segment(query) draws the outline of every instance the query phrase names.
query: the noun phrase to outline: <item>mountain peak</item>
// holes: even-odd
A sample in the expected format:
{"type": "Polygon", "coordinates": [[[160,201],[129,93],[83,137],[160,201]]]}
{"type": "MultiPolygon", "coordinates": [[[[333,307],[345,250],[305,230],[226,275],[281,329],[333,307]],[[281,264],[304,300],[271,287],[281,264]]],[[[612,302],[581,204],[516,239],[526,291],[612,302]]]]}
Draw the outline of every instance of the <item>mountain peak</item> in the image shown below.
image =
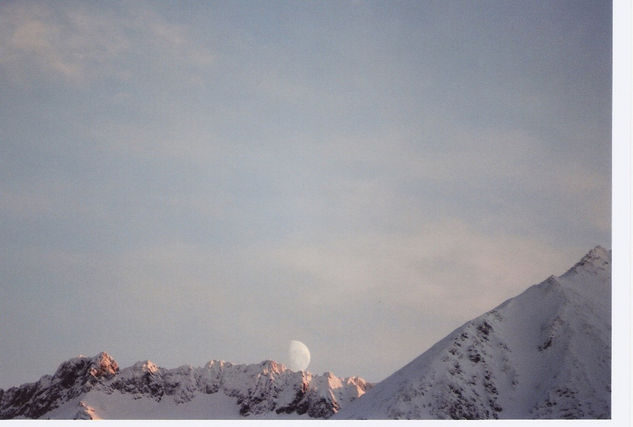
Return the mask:
{"type": "Polygon", "coordinates": [[[261,366],[263,374],[264,373],[274,373],[278,374],[286,370],[286,367],[282,364],[273,360],[265,360],[261,362],[260,362],[259,366],[261,366]]]}
{"type": "Polygon", "coordinates": [[[603,247],[599,245],[596,246],[587,253],[583,259],[588,257],[594,259],[610,260],[611,258],[611,251],[606,249],[603,247]]]}
{"type": "Polygon", "coordinates": [[[98,379],[102,377],[109,378],[116,374],[120,370],[117,363],[107,352],[102,352],[92,357],[88,357],[81,355],[70,359],[60,364],[53,377],[61,379],[63,383],[72,383],[80,379],[87,381],[93,379],[98,379]]]}
{"type": "Polygon", "coordinates": [[[387,419],[391,418],[434,419],[609,418],[611,394],[611,300],[610,251],[598,246],[590,251],[562,277],[552,276],[488,312],[460,327],[336,414],[335,419],[387,419]]]}
{"type": "Polygon", "coordinates": [[[140,361],[135,363],[132,367],[133,370],[139,371],[144,373],[148,372],[148,373],[152,374],[158,371],[159,369],[157,365],[151,361],[149,360],[145,360],[147,361],[140,361]]]}
{"type": "Polygon", "coordinates": [[[110,377],[115,374],[119,371],[119,367],[117,363],[107,352],[102,352],[90,359],[90,365],[89,374],[97,378],[102,377],[100,376],[110,377]]]}
{"type": "Polygon", "coordinates": [[[584,272],[590,272],[595,273],[599,271],[605,271],[610,270],[611,258],[611,251],[606,249],[599,245],[589,251],[582,259],[566,272],[563,276],[567,276],[573,273],[584,272]]]}

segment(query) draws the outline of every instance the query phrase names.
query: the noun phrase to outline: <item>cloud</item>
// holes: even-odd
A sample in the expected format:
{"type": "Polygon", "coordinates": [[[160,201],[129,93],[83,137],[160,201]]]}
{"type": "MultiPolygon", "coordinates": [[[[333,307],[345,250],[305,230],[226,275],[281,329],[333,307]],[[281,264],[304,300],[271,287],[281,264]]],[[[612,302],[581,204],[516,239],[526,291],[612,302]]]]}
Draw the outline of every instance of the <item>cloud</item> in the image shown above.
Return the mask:
{"type": "Polygon", "coordinates": [[[381,233],[350,237],[329,235],[326,240],[316,244],[310,241],[289,242],[277,248],[268,248],[260,255],[282,270],[293,271],[307,282],[314,285],[315,292],[323,292],[318,298],[345,301],[369,298],[393,303],[394,307],[416,307],[442,316],[453,315],[458,318],[483,311],[496,301],[500,302],[531,284],[539,282],[569,263],[579,254],[575,252],[566,252],[535,239],[501,234],[494,236],[487,235],[458,220],[418,222],[406,233],[381,233]]]}
{"type": "Polygon", "coordinates": [[[264,242],[248,246],[194,244],[181,239],[160,241],[109,253],[29,248],[14,252],[0,267],[13,272],[18,283],[25,282],[20,294],[36,291],[32,284],[41,282],[65,284],[33,293],[30,299],[16,305],[15,310],[38,306],[47,300],[43,315],[55,317],[62,325],[74,325],[77,310],[64,314],[67,298],[91,313],[82,325],[75,325],[74,346],[91,348],[111,344],[136,357],[160,355],[162,341],[178,342],[178,349],[163,355],[168,366],[210,357],[253,363],[264,358],[281,358],[288,339],[303,338],[315,355],[314,372],[335,368],[342,375],[369,375],[374,381],[398,368],[454,328],[554,273],[559,275],[582,255],[586,248],[564,250],[533,240],[509,236],[488,236],[458,221],[439,221],[419,225],[411,234],[379,233],[349,236],[327,236],[318,243],[301,239],[264,242]],[[125,319],[129,327],[110,329],[101,323],[112,316],[125,319]],[[365,361],[361,355],[371,353],[372,357],[365,361]],[[24,260],[38,260],[36,266],[24,260]],[[381,351],[373,348],[379,342],[381,351]]]}
{"type": "MultiPolygon", "coordinates": [[[[456,327],[553,274],[560,274],[582,256],[586,248],[562,248],[529,237],[503,234],[488,235],[456,219],[414,224],[408,233],[373,233],[362,235],[329,235],[317,243],[307,240],[286,241],[278,246],[262,248],[258,257],[271,268],[262,278],[273,277],[290,302],[284,309],[298,330],[321,352],[316,369],[335,365],[343,373],[366,372],[376,380],[409,361],[456,327]],[[370,353],[374,368],[364,367],[363,357],[370,353]]],[[[253,307],[257,310],[269,306],[264,299],[253,307]]]]}
{"type": "MultiPolygon", "coordinates": [[[[101,281],[110,277],[112,296],[124,295],[135,312],[127,314],[135,322],[149,318],[155,326],[181,328],[194,321],[195,330],[211,339],[208,346],[214,357],[241,358],[244,354],[239,349],[248,342],[253,363],[259,357],[280,357],[269,353],[275,348],[283,348],[284,340],[294,337],[305,339],[315,354],[315,372],[336,366],[344,375],[373,375],[374,381],[405,363],[454,328],[553,274],[560,274],[583,254],[586,248],[561,249],[538,240],[509,235],[488,236],[457,220],[421,223],[410,233],[378,233],[348,236],[329,235],[317,242],[301,239],[263,242],[245,247],[195,245],[182,241],[170,241],[126,251],[103,260],[95,275],[101,281]],[[226,324],[239,332],[239,340],[226,334],[226,324]],[[367,352],[375,353],[366,366],[360,361],[367,352]],[[169,307],[169,311],[157,315],[152,307],[169,307]],[[372,348],[379,341],[383,350],[375,352],[372,348]],[[417,334],[410,334],[413,326],[419,327],[417,334]],[[273,337],[263,331],[274,331],[273,337]]],[[[193,349],[195,340],[180,338],[183,346],[193,349]]],[[[51,263],[62,266],[75,259],[67,257],[51,263]]],[[[84,261],[61,268],[70,272],[82,265],[84,261]]]]}
{"type": "Polygon", "coordinates": [[[128,79],[141,70],[130,62],[139,59],[148,67],[170,68],[205,67],[212,63],[213,55],[204,47],[194,42],[181,27],[167,22],[140,2],[124,11],[114,8],[98,8],[82,3],[57,3],[54,8],[50,3],[9,2],[0,6],[0,66],[6,69],[14,80],[26,82],[36,79],[55,77],[74,83],[84,83],[107,76],[113,76],[120,79],[128,79]]]}

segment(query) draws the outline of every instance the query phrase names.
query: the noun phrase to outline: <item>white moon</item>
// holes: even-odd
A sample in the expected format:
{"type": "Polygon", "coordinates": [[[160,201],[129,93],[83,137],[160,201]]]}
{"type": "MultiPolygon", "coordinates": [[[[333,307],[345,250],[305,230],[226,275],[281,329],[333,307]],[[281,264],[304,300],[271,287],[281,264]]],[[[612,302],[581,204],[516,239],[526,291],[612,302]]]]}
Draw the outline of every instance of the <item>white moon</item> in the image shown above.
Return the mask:
{"type": "Polygon", "coordinates": [[[289,347],[289,368],[294,371],[301,371],[306,370],[310,362],[310,353],[308,347],[303,343],[299,341],[291,340],[289,347]]]}

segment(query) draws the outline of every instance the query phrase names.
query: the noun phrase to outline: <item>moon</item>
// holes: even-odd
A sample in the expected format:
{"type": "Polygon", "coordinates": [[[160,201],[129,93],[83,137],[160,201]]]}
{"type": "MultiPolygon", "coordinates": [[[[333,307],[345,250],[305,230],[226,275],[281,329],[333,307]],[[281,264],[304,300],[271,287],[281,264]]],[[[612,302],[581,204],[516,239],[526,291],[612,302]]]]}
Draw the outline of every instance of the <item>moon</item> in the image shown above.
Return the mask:
{"type": "Polygon", "coordinates": [[[289,368],[294,371],[304,371],[308,366],[310,362],[310,353],[308,347],[303,343],[299,341],[295,340],[291,340],[289,346],[289,368]]]}

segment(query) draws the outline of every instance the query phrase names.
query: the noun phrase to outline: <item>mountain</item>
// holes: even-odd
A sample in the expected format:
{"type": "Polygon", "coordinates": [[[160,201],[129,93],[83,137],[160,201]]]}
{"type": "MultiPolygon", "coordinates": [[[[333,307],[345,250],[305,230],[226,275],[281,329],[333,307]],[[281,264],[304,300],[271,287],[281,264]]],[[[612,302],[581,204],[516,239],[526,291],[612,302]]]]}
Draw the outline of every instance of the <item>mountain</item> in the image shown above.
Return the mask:
{"type": "Polygon", "coordinates": [[[407,365],[373,387],[358,376],[342,379],[330,373],[315,375],[305,371],[293,371],[274,361],[243,365],[214,360],[199,368],[187,366],[166,370],[147,360],[123,369],[106,352],[90,357],[79,356],[62,363],[54,374],[43,376],[39,381],[0,391],[0,418],[168,419],[273,418],[302,418],[369,419],[610,418],[611,392],[611,253],[597,246],[560,277],[552,276],[457,329],[407,365]]]}
{"type": "Polygon", "coordinates": [[[337,413],[334,419],[391,419],[590,418],[610,418],[611,393],[611,252],[597,246],[560,277],[552,276],[457,329],[414,360],[375,386],[364,395],[337,413]]]}
{"type": "Polygon", "coordinates": [[[150,361],[139,362],[128,368],[120,369],[116,361],[105,352],[92,357],[79,356],[62,363],[53,375],[43,376],[39,381],[0,391],[0,418],[91,419],[207,419],[251,417],[256,418],[328,418],[344,406],[364,393],[371,386],[359,377],[341,379],[328,372],[320,376],[304,371],[295,372],[274,361],[265,361],[259,364],[242,365],[219,361],[211,361],[199,368],[184,366],[174,369],[160,368],[150,361]]]}

